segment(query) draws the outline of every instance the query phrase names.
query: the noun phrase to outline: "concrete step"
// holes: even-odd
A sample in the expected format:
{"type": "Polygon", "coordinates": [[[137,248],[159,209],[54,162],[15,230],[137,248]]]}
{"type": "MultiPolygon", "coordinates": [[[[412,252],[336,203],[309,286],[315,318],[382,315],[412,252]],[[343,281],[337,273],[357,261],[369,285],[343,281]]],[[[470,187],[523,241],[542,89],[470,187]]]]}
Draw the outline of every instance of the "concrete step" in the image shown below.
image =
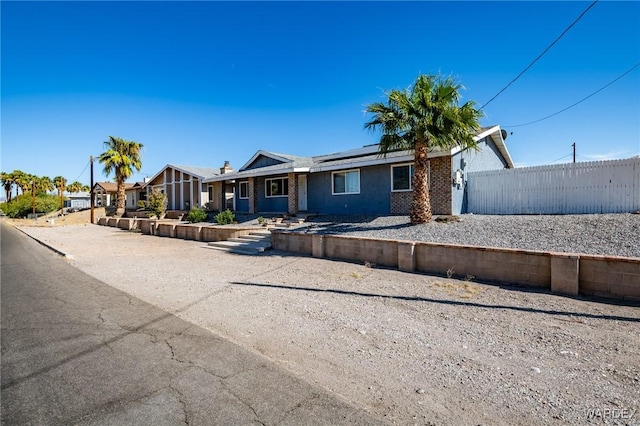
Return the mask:
{"type": "Polygon", "coordinates": [[[271,245],[270,241],[254,241],[244,240],[238,241],[229,241],[209,242],[206,247],[214,248],[236,253],[254,254],[263,252],[271,249],[271,245]]]}
{"type": "Polygon", "coordinates": [[[271,234],[271,232],[265,229],[266,230],[261,230],[251,231],[249,235],[262,236],[270,236],[271,234]]]}
{"type": "Polygon", "coordinates": [[[230,238],[226,241],[239,242],[270,242],[271,238],[270,234],[265,236],[249,235],[243,235],[245,236],[241,236],[234,238],[230,238]]]}

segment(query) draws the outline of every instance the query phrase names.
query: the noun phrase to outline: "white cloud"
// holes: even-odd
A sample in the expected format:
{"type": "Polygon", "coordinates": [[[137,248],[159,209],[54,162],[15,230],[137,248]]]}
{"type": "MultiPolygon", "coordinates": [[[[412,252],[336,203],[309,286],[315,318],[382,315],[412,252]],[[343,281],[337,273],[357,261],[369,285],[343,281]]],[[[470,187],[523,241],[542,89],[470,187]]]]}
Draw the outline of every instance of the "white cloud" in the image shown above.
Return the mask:
{"type": "Polygon", "coordinates": [[[578,155],[578,158],[583,161],[600,161],[618,159],[622,159],[629,158],[633,156],[639,154],[632,151],[611,151],[606,153],[586,154],[582,154],[578,155]]]}

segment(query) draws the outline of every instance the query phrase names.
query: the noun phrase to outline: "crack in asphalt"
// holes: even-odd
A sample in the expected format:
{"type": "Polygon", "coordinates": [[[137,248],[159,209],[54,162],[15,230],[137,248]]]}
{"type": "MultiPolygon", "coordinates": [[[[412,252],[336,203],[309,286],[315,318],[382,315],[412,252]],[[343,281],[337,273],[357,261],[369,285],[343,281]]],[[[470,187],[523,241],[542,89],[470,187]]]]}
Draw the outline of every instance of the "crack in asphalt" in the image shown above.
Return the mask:
{"type": "Polygon", "coordinates": [[[178,395],[178,400],[180,403],[182,407],[183,417],[183,421],[186,425],[190,425],[189,415],[186,402],[184,401],[184,397],[182,393],[174,386],[171,383],[168,388],[174,392],[178,395]]]}

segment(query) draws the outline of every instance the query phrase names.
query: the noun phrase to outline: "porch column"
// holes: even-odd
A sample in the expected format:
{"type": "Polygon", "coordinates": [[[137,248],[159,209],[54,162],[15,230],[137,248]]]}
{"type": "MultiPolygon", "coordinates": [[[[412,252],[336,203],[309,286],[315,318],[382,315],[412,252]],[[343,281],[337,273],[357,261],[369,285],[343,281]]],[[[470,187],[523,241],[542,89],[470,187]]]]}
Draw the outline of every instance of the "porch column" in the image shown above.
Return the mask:
{"type": "Polygon", "coordinates": [[[257,187],[257,183],[256,178],[250,177],[248,179],[248,191],[249,201],[248,199],[249,207],[249,214],[253,214],[257,213],[258,207],[257,187]]]}
{"type": "Polygon", "coordinates": [[[226,181],[222,180],[224,181],[220,181],[220,207],[219,211],[221,212],[226,210],[226,181]]]}
{"type": "Polygon", "coordinates": [[[293,215],[298,214],[298,185],[296,173],[292,172],[288,174],[288,214],[293,215]]]}

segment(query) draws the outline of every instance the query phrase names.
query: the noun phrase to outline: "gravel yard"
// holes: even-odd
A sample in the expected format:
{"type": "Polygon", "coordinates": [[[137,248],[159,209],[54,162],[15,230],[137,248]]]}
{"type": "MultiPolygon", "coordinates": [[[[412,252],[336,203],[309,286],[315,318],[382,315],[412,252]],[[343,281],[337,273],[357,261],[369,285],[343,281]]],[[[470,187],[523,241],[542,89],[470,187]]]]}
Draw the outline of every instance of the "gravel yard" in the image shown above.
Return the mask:
{"type": "Polygon", "coordinates": [[[480,215],[467,214],[459,216],[459,222],[441,223],[434,221],[427,224],[412,226],[407,216],[386,216],[382,217],[370,216],[320,216],[310,219],[307,227],[300,228],[300,232],[339,234],[386,239],[407,240],[481,246],[560,252],[632,257],[640,258],[640,214],[531,215],[511,216],[480,215]]]}
{"type": "MultiPolygon", "coordinates": [[[[494,425],[601,424],[640,424],[640,306],[566,297],[514,287],[496,286],[298,256],[276,251],[260,256],[242,256],[204,248],[204,243],[143,235],[95,225],[74,226],[23,228],[26,232],[73,256],[68,262],[106,283],[231,340],[279,364],[308,381],[321,385],[390,424],[494,425]]],[[[384,218],[328,227],[319,222],[312,223],[314,232],[383,233],[398,232],[398,238],[417,239],[404,218],[384,218]]],[[[424,225],[419,228],[441,236],[479,234],[469,229],[469,223],[482,224],[491,230],[504,228],[502,234],[516,233],[513,220],[507,217],[497,217],[500,227],[490,223],[493,217],[463,216],[460,223],[424,225]]],[[[600,235],[604,223],[625,229],[622,244],[636,237],[639,215],[606,215],[590,218],[593,228],[586,236],[600,235]]],[[[571,239],[570,234],[557,234],[563,219],[572,227],[577,222],[568,217],[516,217],[521,221],[546,225],[534,235],[556,235],[556,239],[571,239]]],[[[572,251],[581,248],[568,241],[563,243],[572,251]]],[[[596,239],[584,245],[598,246],[596,239]]],[[[483,245],[497,245],[485,239],[483,245]]]]}

